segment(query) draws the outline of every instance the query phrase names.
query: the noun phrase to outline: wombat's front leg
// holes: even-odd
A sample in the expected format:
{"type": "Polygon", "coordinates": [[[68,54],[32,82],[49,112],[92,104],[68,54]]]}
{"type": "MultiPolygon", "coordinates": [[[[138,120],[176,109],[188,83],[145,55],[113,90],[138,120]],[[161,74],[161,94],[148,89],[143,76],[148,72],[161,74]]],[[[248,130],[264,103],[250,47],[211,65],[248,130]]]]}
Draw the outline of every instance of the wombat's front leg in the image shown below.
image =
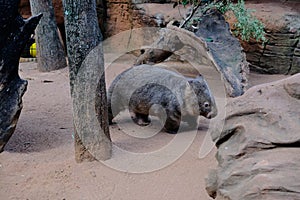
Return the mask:
{"type": "Polygon", "coordinates": [[[188,115],[183,117],[183,121],[187,122],[189,126],[188,129],[193,129],[198,127],[198,123],[197,119],[198,121],[198,116],[194,116],[188,115]]]}
{"type": "Polygon", "coordinates": [[[111,106],[109,104],[108,109],[108,117],[109,125],[112,125],[114,123],[112,121],[114,117],[113,115],[111,106]]]}

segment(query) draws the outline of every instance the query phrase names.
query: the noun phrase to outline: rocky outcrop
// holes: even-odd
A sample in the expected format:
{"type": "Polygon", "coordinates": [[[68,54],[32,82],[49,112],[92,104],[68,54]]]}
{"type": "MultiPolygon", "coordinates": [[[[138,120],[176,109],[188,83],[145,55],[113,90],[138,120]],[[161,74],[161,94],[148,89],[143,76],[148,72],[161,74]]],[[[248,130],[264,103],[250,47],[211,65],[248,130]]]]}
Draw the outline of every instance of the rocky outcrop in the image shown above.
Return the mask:
{"type": "Polygon", "coordinates": [[[300,71],[300,46],[299,42],[300,38],[300,1],[266,1],[262,2],[252,1],[248,1],[246,5],[248,8],[256,10],[252,13],[265,24],[267,42],[265,44],[257,43],[256,41],[242,42],[242,45],[245,50],[247,56],[247,60],[250,64],[250,69],[259,73],[278,74],[294,74],[300,71]]]}
{"type": "Polygon", "coordinates": [[[280,81],[253,87],[248,90],[244,95],[234,99],[230,99],[226,107],[227,114],[224,126],[216,128],[212,135],[218,149],[216,157],[218,161],[218,168],[212,171],[207,179],[207,190],[211,197],[219,199],[239,200],[266,199],[278,200],[287,199],[300,199],[300,130],[300,74],[295,75],[280,81]]]}

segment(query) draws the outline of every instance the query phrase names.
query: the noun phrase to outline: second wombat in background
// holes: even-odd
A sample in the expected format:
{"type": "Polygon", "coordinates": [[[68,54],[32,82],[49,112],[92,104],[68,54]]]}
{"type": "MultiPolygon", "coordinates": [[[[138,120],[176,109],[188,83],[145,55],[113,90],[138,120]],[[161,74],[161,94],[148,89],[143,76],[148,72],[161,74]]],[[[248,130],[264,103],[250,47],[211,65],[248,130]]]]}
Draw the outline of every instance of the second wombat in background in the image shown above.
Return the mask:
{"type": "Polygon", "coordinates": [[[112,124],[112,120],[119,112],[128,108],[132,116],[133,121],[139,125],[147,125],[150,123],[149,114],[152,115],[157,116],[164,122],[164,130],[169,133],[177,133],[181,121],[186,121],[191,126],[195,127],[197,124],[197,119],[199,115],[209,118],[215,117],[217,114],[217,110],[215,101],[205,80],[201,75],[195,78],[185,78],[179,73],[158,67],[147,65],[138,65],[140,66],[135,66],[119,74],[113,81],[108,91],[108,101],[109,123],[112,124]]]}

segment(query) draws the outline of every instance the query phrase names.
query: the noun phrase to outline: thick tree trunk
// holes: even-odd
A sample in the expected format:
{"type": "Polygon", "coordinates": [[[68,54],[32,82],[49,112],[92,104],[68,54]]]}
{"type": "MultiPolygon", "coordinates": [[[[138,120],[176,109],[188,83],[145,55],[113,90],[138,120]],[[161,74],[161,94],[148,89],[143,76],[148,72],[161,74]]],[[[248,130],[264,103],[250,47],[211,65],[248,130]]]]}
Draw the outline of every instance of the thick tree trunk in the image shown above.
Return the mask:
{"type": "Polygon", "coordinates": [[[34,31],[42,15],[34,16],[27,20],[23,20],[23,19],[18,12],[18,6],[19,0],[0,0],[0,152],[3,152],[4,147],[12,135],[15,129],[22,107],[22,97],[26,90],[27,86],[27,81],[21,79],[18,74],[18,70],[19,60],[21,53],[24,48],[26,43],[30,38],[34,31]]]}
{"type": "Polygon", "coordinates": [[[102,43],[101,44],[102,37],[97,20],[95,0],[63,0],[67,41],[67,48],[70,72],[70,77],[71,93],[73,101],[73,114],[75,130],[75,149],[76,159],[78,162],[95,159],[100,160],[105,160],[111,157],[111,143],[108,126],[107,108],[106,89],[105,85],[104,66],[102,43]]]}
{"type": "Polygon", "coordinates": [[[33,15],[39,13],[43,13],[43,17],[40,23],[37,27],[36,32],[37,53],[38,69],[41,71],[50,71],[59,69],[63,68],[67,66],[66,62],[65,53],[61,42],[59,38],[59,34],[54,14],[54,10],[52,0],[30,0],[31,10],[33,15]]]}

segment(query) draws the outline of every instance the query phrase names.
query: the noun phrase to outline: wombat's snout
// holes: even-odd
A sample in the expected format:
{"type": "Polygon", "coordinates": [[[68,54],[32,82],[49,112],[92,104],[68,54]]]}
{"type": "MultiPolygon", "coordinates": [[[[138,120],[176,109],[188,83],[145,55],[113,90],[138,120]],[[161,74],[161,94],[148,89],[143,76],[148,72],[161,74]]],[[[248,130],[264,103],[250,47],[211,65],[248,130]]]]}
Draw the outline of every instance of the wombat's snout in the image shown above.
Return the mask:
{"type": "Polygon", "coordinates": [[[217,111],[213,111],[209,112],[206,116],[206,118],[210,119],[215,117],[216,115],[217,117],[217,111]]]}

